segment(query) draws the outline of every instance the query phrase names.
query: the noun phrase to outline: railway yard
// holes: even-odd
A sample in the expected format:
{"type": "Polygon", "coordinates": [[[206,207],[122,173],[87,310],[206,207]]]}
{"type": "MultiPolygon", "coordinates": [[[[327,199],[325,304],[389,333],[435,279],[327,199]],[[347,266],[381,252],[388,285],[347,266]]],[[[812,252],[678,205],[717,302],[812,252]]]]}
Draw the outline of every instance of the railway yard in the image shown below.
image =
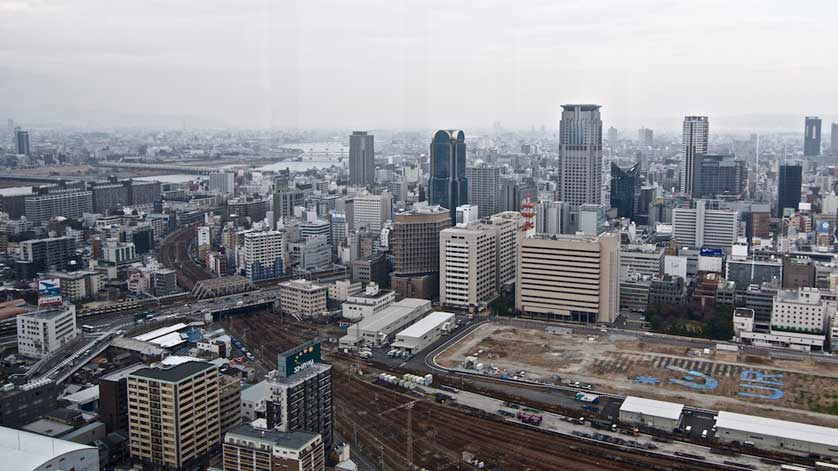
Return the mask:
{"type": "Polygon", "coordinates": [[[196,282],[214,277],[214,275],[196,263],[191,257],[189,247],[192,242],[197,238],[195,226],[187,226],[173,233],[161,242],[159,256],[161,263],[168,268],[177,270],[177,284],[188,291],[191,291],[196,282]]]}
{"type": "MultiPolygon", "coordinates": [[[[376,370],[352,357],[334,352],[328,343],[324,343],[327,359],[335,368],[334,383],[336,426],[339,433],[376,468],[399,470],[406,469],[408,461],[430,470],[459,469],[477,469],[462,461],[464,452],[485,463],[488,469],[553,470],[626,470],[637,469],[684,470],[714,469],[712,465],[671,457],[658,456],[637,450],[627,451],[571,437],[529,428],[521,424],[504,421],[503,417],[468,407],[437,404],[433,397],[377,384],[372,381],[376,370]],[[412,441],[408,441],[408,426],[412,432],[412,441]]],[[[322,328],[286,320],[276,315],[259,313],[229,319],[226,326],[238,336],[266,366],[272,366],[278,353],[289,347],[318,335],[323,338],[333,335],[332,326],[322,328]]]]}
{"type": "Polygon", "coordinates": [[[603,332],[596,334],[548,333],[543,330],[487,322],[436,357],[439,365],[447,368],[462,369],[468,357],[476,357],[485,374],[514,376],[524,371],[528,380],[559,384],[579,381],[603,392],[625,395],[634,394],[656,399],[682,402],[705,409],[722,409],[751,414],[769,411],[772,417],[835,427],[838,421],[832,414],[838,407],[838,364],[805,359],[760,357],[715,349],[709,351],[657,342],[651,338],[638,338],[603,332]],[[753,378],[770,381],[770,386],[748,387],[753,378]]]}

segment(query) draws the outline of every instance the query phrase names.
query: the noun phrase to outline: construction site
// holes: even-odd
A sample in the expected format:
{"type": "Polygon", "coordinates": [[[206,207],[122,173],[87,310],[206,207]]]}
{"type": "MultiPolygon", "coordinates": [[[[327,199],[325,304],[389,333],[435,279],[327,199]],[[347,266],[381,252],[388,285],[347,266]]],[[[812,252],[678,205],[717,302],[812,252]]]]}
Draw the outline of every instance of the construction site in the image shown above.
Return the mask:
{"type": "Polygon", "coordinates": [[[515,378],[544,383],[582,386],[602,392],[624,395],[632,395],[683,403],[704,409],[725,410],[834,427],[838,425],[838,418],[831,415],[838,411],[838,364],[805,357],[785,357],[755,356],[722,349],[697,349],[652,337],[603,332],[594,335],[573,333],[571,329],[549,329],[493,322],[483,324],[438,355],[436,361],[439,366],[457,370],[479,371],[486,375],[515,378]]]}
{"type": "MultiPolygon", "coordinates": [[[[707,465],[635,451],[611,449],[600,444],[536,430],[520,424],[505,422],[500,417],[476,409],[435,402],[433,397],[372,382],[379,371],[356,358],[337,353],[333,345],[323,343],[325,360],[334,366],[334,395],[337,432],[364,458],[366,465],[362,469],[398,470],[411,469],[410,465],[431,470],[460,469],[478,469],[481,461],[485,469],[555,470],[559,469],[588,470],[692,470],[707,469],[707,465]]],[[[315,326],[286,320],[274,314],[259,313],[238,317],[229,321],[230,330],[242,338],[259,360],[267,366],[275,362],[277,354],[289,347],[316,336],[327,338],[334,326],[315,326]]]]}

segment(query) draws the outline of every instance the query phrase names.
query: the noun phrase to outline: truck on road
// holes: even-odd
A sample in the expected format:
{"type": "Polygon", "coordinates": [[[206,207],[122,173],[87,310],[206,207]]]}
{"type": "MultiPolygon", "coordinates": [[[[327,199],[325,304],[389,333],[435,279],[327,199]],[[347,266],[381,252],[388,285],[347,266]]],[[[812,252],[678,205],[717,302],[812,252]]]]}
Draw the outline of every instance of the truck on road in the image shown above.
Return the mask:
{"type": "Polygon", "coordinates": [[[598,404],[601,398],[597,395],[580,392],[575,395],[575,400],[582,402],[587,402],[593,404],[598,404]]]}

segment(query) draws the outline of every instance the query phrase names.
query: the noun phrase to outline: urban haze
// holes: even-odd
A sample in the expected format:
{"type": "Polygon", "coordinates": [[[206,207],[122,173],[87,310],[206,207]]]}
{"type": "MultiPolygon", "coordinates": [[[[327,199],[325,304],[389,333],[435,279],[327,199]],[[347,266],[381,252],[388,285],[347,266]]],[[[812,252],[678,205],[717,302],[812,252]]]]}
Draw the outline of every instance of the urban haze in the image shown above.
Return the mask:
{"type": "Polygon", "coordinates": [[[0,0],[0,469],[29,471],[439,471],[446,470],[533,471],[706,470],[817,471],[838,469],[838,107],[834,2],[606,0],[594,1],[202,1],[0,0]]]}

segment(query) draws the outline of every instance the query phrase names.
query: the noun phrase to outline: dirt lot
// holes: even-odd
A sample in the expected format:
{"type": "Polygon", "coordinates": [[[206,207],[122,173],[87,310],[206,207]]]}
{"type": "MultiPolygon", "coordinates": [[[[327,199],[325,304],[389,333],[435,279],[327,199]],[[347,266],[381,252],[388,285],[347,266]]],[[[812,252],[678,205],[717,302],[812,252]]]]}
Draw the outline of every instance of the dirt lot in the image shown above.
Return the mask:
{"type": "Polygon", "coordinates": [[[708,353],[687,348],[660,343],[653,338],[642,340],[619,335],[605,334],[595,336],[551,334],[535,328],[525,328],[491,323],[484,325],[445,351],[437,360],[442,366],[460,368],[468,355],[476,355],[487,373],[512,376],[523,369],[528,379],[551,383],[575,381],[593,384],[595,390],[680,402],[699,407],[765,415],[777,418],[838,426],[838,365],[818,363],[808,359],[801,361],[739,355],[735,352],[712,350],[708,353]]]}

